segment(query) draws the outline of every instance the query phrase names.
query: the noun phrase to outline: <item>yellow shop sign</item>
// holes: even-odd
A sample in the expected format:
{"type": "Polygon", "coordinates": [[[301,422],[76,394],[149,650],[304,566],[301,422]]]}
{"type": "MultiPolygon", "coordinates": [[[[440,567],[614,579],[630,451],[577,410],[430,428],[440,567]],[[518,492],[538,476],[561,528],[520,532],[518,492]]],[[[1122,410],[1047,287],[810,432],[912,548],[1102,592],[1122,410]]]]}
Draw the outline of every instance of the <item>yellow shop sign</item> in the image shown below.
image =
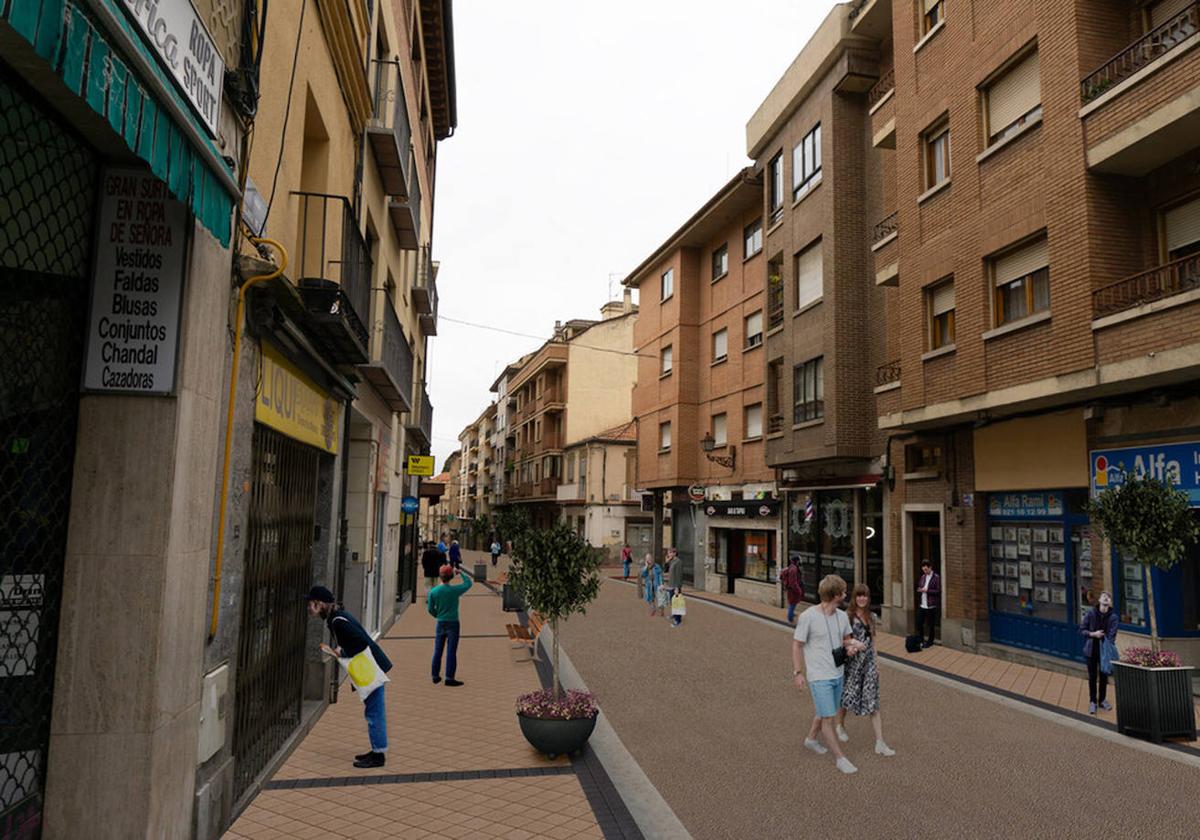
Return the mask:
{"type": "Polygon", "coordinates": [[[256,420],[296,440],[336,455],[341,414],[341,405],[269,344],[262,342],[262,370],[258,386],[255,413],[256,420]]]}

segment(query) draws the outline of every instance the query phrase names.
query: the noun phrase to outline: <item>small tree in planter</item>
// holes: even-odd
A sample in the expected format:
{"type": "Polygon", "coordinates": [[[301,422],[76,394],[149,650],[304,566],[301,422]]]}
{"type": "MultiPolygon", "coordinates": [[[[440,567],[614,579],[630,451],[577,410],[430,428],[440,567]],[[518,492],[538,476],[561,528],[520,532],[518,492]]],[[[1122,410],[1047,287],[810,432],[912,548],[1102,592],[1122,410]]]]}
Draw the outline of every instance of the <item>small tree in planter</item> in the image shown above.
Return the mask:
{"type": "Polygon", "coordinates": [[[1116,680],[1118,731],[1144,734],[1159,742],[1165,737],[1180,736],[1195,740],[1195,713],[1191,689],[1190,668],[1183,667],[1176,653],[1161,650],[1151,567],[1168,570],[1174,567],[1200,535],[1186,496],[1166,482],[1150,477],[1138,478],[1125,473],[1121,482],[1101,492],[1089,506],[1089,515],[1101,534],[1124,556],[1145,566],[1151,648],[1128,648],[1116,664],[1121,670],[1116,680]]]}
{"type": "Polygon", "coordinates": [[[523,732],[532,745],[552,756],[570,753],[582,747],[594,728],[597,711],[593,698],[585,692],[570,691],[564,696],[561,687],[559,657],[559,621],[576,614],[582,614],[598,594],[600,584],[599,559],[587,543],[564,524],[558,523],[546,530],[526,530],[515,542],[509,580],[523,595],[527,608],[538,613],[550,627],[553,635],[551,662],[553,676],[551,689],[525,695],[518,699],[518,718],[523,732]]]}

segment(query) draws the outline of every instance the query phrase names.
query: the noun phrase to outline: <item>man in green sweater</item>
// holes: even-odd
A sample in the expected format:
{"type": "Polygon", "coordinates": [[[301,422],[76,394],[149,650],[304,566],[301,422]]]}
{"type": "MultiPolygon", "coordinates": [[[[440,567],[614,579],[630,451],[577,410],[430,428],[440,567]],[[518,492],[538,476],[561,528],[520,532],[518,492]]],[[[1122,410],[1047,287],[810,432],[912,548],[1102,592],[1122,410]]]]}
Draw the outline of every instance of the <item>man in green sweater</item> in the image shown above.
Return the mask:
{"type": "Polygon", "coordinates": [[[442,583],[429,591],[427,595],[427,610],[436,620],[435,644],[432,662],[432,682],[436,684],[442,681],[441,667],[444,650],[446,655],[446,685],[451,687],[464,685],[461,681],[455,679],[457,662],[457,648],[460,636],[459,599],[472,586],[472,582],[465,570],[460,570],[461,583],[451,584],[455,571],[451,565],[442,565],[439,574],[442,583]]]}

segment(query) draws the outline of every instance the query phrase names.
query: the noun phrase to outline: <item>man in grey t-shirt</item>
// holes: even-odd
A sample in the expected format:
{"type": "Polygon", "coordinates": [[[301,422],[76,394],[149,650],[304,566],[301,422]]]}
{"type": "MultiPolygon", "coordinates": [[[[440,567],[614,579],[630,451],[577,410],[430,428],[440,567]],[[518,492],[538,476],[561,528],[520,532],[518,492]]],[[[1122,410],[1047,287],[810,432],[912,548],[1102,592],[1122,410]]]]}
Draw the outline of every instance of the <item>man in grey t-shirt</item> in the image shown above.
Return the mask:
{"type": "Polygon", "coordinates": [[[850,624],[845,612],[837,608],[846,595],[846,582],[838,575],[827,575],[819,584],[820,604],[801,613],[795,627],[792,650],[795,686],[802,691],[807,681],[815,705],[815,715],[804,745],[820,755],[832,750],[837,768],[848,775],[858,770],[842,753],[834,729],[834,720],[841,703],[843,683],[843,667],[835,661],[834,649],[843,648],[846,656],[857,655],[863,648],[852,636],[850,624]],[[822,734],[828,749],[817,740],[818,731],[822,734]]]}

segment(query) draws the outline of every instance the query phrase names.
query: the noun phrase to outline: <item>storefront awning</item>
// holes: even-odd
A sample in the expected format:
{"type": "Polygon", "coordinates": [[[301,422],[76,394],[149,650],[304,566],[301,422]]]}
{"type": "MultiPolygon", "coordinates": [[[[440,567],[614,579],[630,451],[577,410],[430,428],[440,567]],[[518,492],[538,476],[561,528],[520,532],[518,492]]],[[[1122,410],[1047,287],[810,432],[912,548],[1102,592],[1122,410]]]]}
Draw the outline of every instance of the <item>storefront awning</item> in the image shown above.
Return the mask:
{"type": "Polygon", "coordinates": [[[882,474],[871,473],[853,476],[828,477],[809,479],[801,479],[785,483],[782,489],[789,490],[842,489],[850,489],[869,488],[878,484],[882,479],[882,474]]]}
{"type": "Polygon", "coordinates": [[[237,183],[209,136],[119,6],[118,0],[88,0],[98,16],[116,32],[104,31],[79,0],[24,0],[3,5],[3,21],[25,39],[71,90],[103,118],[134,154],[146,162],[157,177],[165,182],[172,195],[189,207],[204,227],[225,247],[229,246],[237,183]]]}

